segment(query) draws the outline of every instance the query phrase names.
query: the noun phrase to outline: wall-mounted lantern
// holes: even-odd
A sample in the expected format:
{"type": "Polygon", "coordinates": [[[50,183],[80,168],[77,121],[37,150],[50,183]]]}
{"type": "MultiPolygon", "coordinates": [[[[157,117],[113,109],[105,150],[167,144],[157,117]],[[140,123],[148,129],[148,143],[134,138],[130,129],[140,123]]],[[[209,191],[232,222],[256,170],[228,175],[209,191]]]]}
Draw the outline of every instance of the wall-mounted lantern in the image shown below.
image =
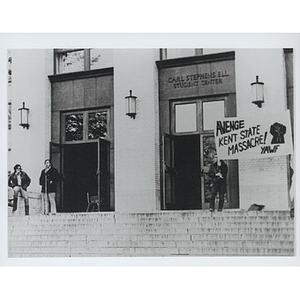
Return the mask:
{"type": "Polygon", "coordinates": [[[127,100],[127,111],[126,115],[131,116],[129,117],[135,119],[136,113],[136,101],[137,97],[132,95],[132,90],[130,90],[130,95],[124,98],[127,100]]]}
{"type": "Polygon", "coordinates": [[[20,112],[20,124],[18,124],[24,128],[29,129],[29,121],[28,123],[29,117],[28,119],[29,112],[29,108],[26,108],[25,106],[25,102],[23,102],[23,107],[18,109],[20,112]]]}
{"type": "Polygon", "coordinates": [[[252,103],[256,104],[260,109],[262,107],[262,103],[264,103],[264,84],[263,82],[259,82],[259,76],[256,76],[256,82],[251,83],[252,89],[252,103]]]}

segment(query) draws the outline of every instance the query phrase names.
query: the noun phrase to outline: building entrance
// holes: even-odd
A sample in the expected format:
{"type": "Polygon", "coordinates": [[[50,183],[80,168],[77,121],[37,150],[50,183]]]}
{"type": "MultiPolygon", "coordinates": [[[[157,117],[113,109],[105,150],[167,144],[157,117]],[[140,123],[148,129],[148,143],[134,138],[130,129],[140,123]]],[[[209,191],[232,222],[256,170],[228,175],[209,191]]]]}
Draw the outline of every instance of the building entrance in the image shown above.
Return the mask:
{"type": "Polygon", "coordinates": [[[65,146],[64,165],[64,212],[81,212],[86,211],[88,203],[88,195],[97,195],[98,191],[98,177],[97,172],[98,166],[98,157],[97,152],[98,150],[97,143],[86,143],[84,144],[74,144],[65,146]]]}
{"type": "MultiPolygon", "coordinates": [[[[159,96],[161,152],[161,177],[162,197],[161,208],[166,210],[171,209],[208,209],[211,196],[211,181],[208,175],[208,171],[212,162],[210,154],[216,150],[214,131],[216,121],[228,117],[236,117],[235,58],[235,52],[220,53],[173,59],[165,59],[156,62],[159,74],[159,96]]],[[[239,208],[239,173],[238,160],[227,160],[228,169],[224,209],[239,208]]]]}
{"type": "MultiPolygon", "coordinates": [[[[188,101],[175,101],[170,104],[171,120],[170,134],[163,134],[163,170],[162,174],[163,182],[162,209],[171,210],[208,209],[211,197],[211,187],[212,183],[211,179],[208,175],[209,168],[212,163],[212,155],[216,150],[213,128],[216,119],[224,117],[224,104],[225,100],[221,98],[217,99],[215,97],[214,101],[203,99],[188,101]]],[[[236,208],[239,206],[238,195],[238,166],[236,161],[227,161],[228,169],[224,208],[236,208]]]]}
{"type": "Polygon", "coordinates": [[[201,209],[201,199],[200,194],[201,190],[200,175],[200,140],[198,135],[191,135],[189,136],[182,136],[174,138],[174,165],[176,174],[175,175],[175,193],[174,202],[170,208],[178,209],[201,209]]]}
{"type": "Polygon", "coordinates": [[[112,210],[110,191],[110,142],[104,139],[99,138],[98,142],[86,143],[62,144],[50,143],[50,155],[51,159],[58,168],[62,176],[62,180],[56,196],[57,206],[59,212],[86,212],[90,200],[96,201],[98,205],[97,210],[104,211],[108,211],[112,210]]]}

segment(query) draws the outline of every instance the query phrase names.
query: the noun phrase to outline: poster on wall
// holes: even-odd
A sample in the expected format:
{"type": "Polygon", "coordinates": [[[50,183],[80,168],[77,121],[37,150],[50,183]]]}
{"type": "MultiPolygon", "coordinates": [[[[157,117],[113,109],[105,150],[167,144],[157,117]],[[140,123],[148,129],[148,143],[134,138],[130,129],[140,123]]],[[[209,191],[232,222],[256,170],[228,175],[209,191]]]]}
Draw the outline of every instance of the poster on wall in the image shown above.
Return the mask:
{"type": "Polygon", "coordinates": [[[285,112],[269,114],[261,114],[249,115],[244,117],[226,118],[220,119],[216,121],[214,130],[217,152],[219,159],[244,159],[261,158],[293,154],[290,115],[290,111],[286,110],[285,112]]]}

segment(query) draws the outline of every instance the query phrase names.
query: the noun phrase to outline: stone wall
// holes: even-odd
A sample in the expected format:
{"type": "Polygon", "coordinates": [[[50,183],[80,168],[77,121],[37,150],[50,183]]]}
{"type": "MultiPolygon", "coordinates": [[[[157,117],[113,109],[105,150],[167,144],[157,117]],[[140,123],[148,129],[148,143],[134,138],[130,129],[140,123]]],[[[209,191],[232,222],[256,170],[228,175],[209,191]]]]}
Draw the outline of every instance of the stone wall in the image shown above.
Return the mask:
{"type": "Polygon", "coordinates": [[[242,209],[247,209],[254,203],[266,205],[265,210],[288,210],[288,180],[287,176],[288,172],[288,161],[286,156],[281,156],[277,157],[259,159],[239,160],[239,171],[241,206],[242,209]]]}

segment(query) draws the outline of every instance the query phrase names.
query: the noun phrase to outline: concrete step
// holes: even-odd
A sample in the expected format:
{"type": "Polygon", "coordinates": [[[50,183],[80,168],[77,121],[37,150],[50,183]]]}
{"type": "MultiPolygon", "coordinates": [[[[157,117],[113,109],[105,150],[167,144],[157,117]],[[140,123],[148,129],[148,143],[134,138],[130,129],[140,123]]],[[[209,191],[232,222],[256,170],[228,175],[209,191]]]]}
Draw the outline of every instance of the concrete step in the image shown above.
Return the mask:
{"type": "Polygon", "coordinates": [[[241,221],[243,222],[236,221],[216,222],[212,220],[205,222],[196,222],[174,223],[176,222],[168,223],[125,223],[121,224],[117,223],[79,224],[65,224],[47,223],[38,225],[29,223],[25,224],[14,224],[9,226],[10,234],[19,233],[39,232],[50,232],[54,230],[68,231],[73,229],[80,230],[82,229],[88,231],[86,232],[97,230],[107,230],[112,229],[116,230],[133,229],[181,229],[190,229],[207,230],[215,228],[236,228],[248,230],[249,228],[254,229],[282,228],[293,229],[294,227],[293,221],[267,221],[265,222],[258,219],[257,221],[241,221]]]}
{"type": "MultiPolygon", "coordinates": [[[[170,220],[175,221],[180,219],[185,220],[190,220],[199,218],[219,218],[221,219],[230,217],[233,218],[248,218],[255,217],[266,218],[275,217],[279,219],[289,217],[289,211],[251,211],[229,210],[224,210],[221,212],[217,212],[211,213],[206,210],[198,210],[196,211],[170,211],[166,212],[144,213],[127,213],[129,214],[121,213],[108,212],[74,213],[57,213],[55,216],[51,215],[46,216],[42,215],[30,215],[29,217],[33,219],[42,221],[46,217],[50,219],[54,217],[57,219],[66,220],[78,220],[83,218],[87,221],[90,220],[94,221],[108,219],[112,220],[116,220],[121,223],[125,221],[130,220],[130,222],[155,221],[159,222],[161,220],[170,220]]],[[[14,215],[9,215],[9,217],[18,217],[20,221],[24,215],[22,214],[16,214],[14,215]]]]}
{"type": "Polygon", "coordinates": [[[180,228],[166,229],[117,229],[119,230],[114,229],[96,230],[87,231],[84,229],[77,229],[75,228],[67,231],[63,231],[59,229],[55,230],[49,230],[45,232],[44,230],[18,231],[10,231],[9,235],[11,240],[17,239],[22,240],[27,238],[29,239],[37,237],[39,239],[64,239],[69,236],[71,237],[75,236],[114,235],[118,237],[127,235],[140,237],[144,235],[148,236],[155,235],[161,235],[165,236],[168,235],[176,238],[177,235],[194,236],[209,236],[220,235],[226,238],[230,235],[239,236],[249,234],[253,236],[257,235],[266,237],[266,236],[279,238],[279,236],[283,237],[290,236],[293,240],[294,228],[250,228],[246,229],[240,228],[215,228],[204,230],[206,229],[184,229],[180,228]]]}
{"type": "Polygon", "coordinates": [[[211,213],[207,211],[184,211],[130,214],[106,213],[59,214],[46,216],[41,215],[27,216],[8,216],[8,245],[9,257],[43,257],[136,256],[160,256],[185,255],[204,256],[227,255],[275,255],[290,256],[294,254],[294,221],[290,217],[288,212],[275,212],[271,211],[257,212],[246,212],[235,210],[219,213],[211,213]]]}
{"type": "Polygon", "coordinates": [[[102,248],[120,248],[124,247],[133,248],[175,248],[173,247],[194,248],[213,247],[217,248],[221,247],[232,248],[260,248],[258,247],[272,248],[289,249],[294,246],[294,241],[284,241],[272,240],[268,241],[254,240],[235,240],[237,239],[229,240],[136,240],[132,239],[128,240],[88,240],[57,241],[31,241],[9,242],[9,246],[13,252],[14,249],[28,247],[46,247],[51,248],[67,246],[71,248],[77,247],[102,248]]]}
{"type": "Polygon", "coordinates": [[[52,247],[53,248],[45,247],[40,247],[18,248],[20,251],[15,251],[16,249],[9,250],[10,257],[94,257],[109,256],[113,257],[124,256],[151,256],[149,257],[158,256],[178,256],[182,255],[193,256],[254,256],[258,255],[261,256],[292,256],[294,253],[292,249],[264,248],[263,247],[257,248],[245,248],[247,247],[239,248],[213,247],[212,246],[199,248],[199,247],[190,248],[178,247],[171,248],[153,247],[131,247],[133,248],[125,247],[112,248],[108,247],[52,247]]]}
{"type": "Polygon", "coordinates": [[[16,230],[21,229],[47,229],[51,228],[54,229],[59,228],[63,230],[75,227],[78,229],[84,228],[89,229],[97,228],[101,229],[118,228],[184,228],[201,228],[228,227],[261,228],[267,228],[278,227],[285,228],[294,227],[294,223],[292,219],[278,220],[263,220],[259,218],[254,219],[245,219],[241,220],[225,219],[227,220],[204,219],[185,221],[180,220],[176,221],[171,221],[167,220],[164,222],[130,222],[128,221],[123,223],[115,222],[107,222],[107,220],[103,222],[83,222],[85,221],[77,222],[60,222],[60,220],[46,220],[42,223],[38,223],[30,219],[17,222],[12,221],[8,223],[9,228],[16,230]]]}
{"type": "Polygon", "coordinates": [[[24,241],[29,243],[40,242],[47,242],[51,243],[55,242],[66,241],[70,242],[73,241],[94,241],[92,240],[101,241],[130,240],[137,241],[135,240],[164,241],[172,240],[177,241],[198,241],[225,240],[223,241],[231,240],[240,241],[238,240],[249,241],[294,241],[293,235],[291,234],[239,234],[222,233],[208,234],[160,234],[155,233],[147,234],[143,233],[119,234],[96,234],[78,233],[75,235],[61,235],[57,236],[57,234],[47,235],[25,235],[21,236],[15,235],[10,238],[9,242],[15,245],[24,241]]]}

